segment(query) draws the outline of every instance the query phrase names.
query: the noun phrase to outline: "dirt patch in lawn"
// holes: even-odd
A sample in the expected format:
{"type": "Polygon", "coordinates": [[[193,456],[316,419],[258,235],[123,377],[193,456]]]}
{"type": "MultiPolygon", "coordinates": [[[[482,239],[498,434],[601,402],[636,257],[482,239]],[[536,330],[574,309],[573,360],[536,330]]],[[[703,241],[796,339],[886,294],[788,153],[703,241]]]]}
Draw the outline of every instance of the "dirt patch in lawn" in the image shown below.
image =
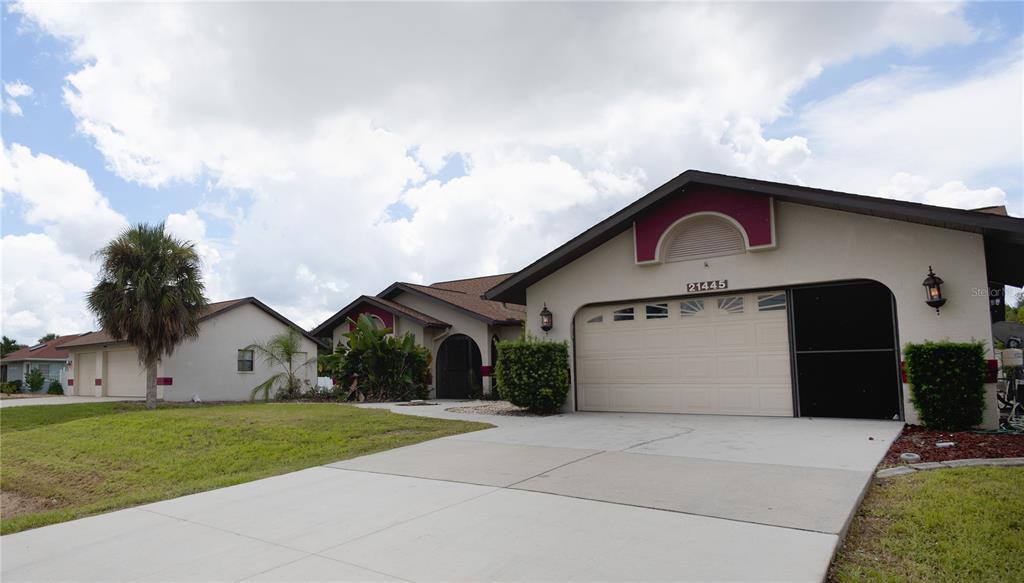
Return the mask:
{"type": "Polygon", "coordinates": [[[899,457],[904,452],[920,454],[922,462],[937,462],[961,459],[973,459],[978,458],[987,459],[1011,457],[1024,457],[1024,435],[977,433],[968,431],[960,432],[951,432],[937,431],[914,425],[907,425],[900,436],[889,449],[882,463],[882,467],[891,467],[905,464],[899,457]],[[954,442],[953,446],[940,448],[935,445],[940,442],[954,442]]]}
{"type": "Polygon", "coordinates": [[[0,517],[4,520],[41,511],[57,509],[63,505],[60,500],[37,496],[31,496],[3,490],[0,494],[0,517]]]}

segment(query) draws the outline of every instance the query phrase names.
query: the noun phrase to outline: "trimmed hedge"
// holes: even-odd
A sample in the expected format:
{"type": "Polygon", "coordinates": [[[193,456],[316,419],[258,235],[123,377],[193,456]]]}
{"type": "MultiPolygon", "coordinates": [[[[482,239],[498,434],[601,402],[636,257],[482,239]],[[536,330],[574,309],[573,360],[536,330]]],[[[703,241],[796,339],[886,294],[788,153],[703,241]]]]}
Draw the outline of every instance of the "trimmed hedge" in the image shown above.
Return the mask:
{"type": "Polygon", "coordinates": [[[569,392],[569,373],[568,346],[566,342],[541,341],[531,337],[527,337],[514,341],[501,341],[497,343],[498,359],[495,371],[499,396],[515,405],[526,408],[535,413],[548,414],[557,412],[564,403],[569,392]]]}
{"type": "Polygon", "coordinates": [[[955,431],[968,429],[981,423],[985,404],[984,386],[987,370],[984,345],[980,342],[965,343],[943,342],[926,342],[922,344],[908,344],[904,351],[907,380],[911,387],[911,401],[918,412],[922,423],[929,427],[941,430],[955,431]]]}

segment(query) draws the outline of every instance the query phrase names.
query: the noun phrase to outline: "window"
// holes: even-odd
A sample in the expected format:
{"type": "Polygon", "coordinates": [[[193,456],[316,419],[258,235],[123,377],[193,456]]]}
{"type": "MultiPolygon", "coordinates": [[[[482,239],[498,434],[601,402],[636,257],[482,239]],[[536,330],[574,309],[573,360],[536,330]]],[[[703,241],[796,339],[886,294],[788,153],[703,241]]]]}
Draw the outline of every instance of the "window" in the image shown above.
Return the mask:
{"type": "Polygon", "coordinates": [[[744,312],[743,303],[743,296],[728,296],[717,299],[717,301],[719,310],[731,314],[740,314],[744,312]]]}
{"type": "Polygon", "coordinates": [[[587,324],[602,323],[603,321],[603,314],[599,314],[599,315],[593,317],[587,320],[587,324]]]}
{"type": "Polygon", "coordinates": [[[647,304],[645,308],[645,315],[646,319],[664,319],[668,318],[668,303],[660,303],[658,304],[647,304]]]}
{"type": "Polygon", "coordinates": [[[253,367],[254,354],[253,350],[242,349],[238,350],[237,363],[237,372],[253,372],[254,368],[253,367]]]}
{"type": "Polygon", "coordinates": [[[728,220],[715,216],[701,216],[682,222],[668,237],[662,251],[663,261],[676,262],[738,254],[744,253],[746,249],[743,234],[728,220]]]}
{"type": "Polygon", "coordinates": [[[375,330],[381,330],[386,327],[384,321],[379,316],[372,314],[368,314],[370,320],[375,330]]]}
{"type": "Polygon", "coordinates": [[[701,299],[695,299],[691,300],[685,300],[680,303],[680,314],[684,317],[690,317],[695,316],[704,311],[704,301],[701,299]]]}
{"type": "Polygon", "coordinates": [[[758,295],[758,311],[769,311],[784,310],[786,307],[786,297],[784,292],[778,292],[780,293],[764,294],[758,295]]]}
{"type": "Polygon", "coordinates": [[[622,309],[613,312],[613,321],[629,321],[634,320],[634,308],[631,307],[622,309]]]}

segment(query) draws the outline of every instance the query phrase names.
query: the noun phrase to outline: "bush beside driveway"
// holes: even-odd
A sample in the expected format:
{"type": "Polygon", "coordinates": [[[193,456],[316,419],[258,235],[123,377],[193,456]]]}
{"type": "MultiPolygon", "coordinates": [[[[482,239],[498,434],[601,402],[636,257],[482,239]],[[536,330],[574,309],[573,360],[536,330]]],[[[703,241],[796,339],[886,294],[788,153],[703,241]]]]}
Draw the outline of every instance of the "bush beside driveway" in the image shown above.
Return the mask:
{"type": "Polygon", "coordinates": [[[95,403],[54,407],[21,407],[0,409],[0,449],[0,490],[3,496],[0,530],[5,534],[129,506],[227,486],[445,436],[490,427],[484,423],[416,417],[335,404],[166,405],[154,412],[143,410],[142,403],[95,403]]]}

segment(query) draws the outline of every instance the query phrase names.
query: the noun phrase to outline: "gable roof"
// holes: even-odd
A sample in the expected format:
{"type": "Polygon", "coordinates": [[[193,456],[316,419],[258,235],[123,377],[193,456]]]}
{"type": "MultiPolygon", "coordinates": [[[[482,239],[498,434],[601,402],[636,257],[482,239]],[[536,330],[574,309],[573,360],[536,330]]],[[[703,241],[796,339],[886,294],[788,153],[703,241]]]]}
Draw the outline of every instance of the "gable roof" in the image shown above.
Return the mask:
{"type": "Polygon", "coordinates": [[[2,362],[7,363],[17,362],[29,360],[57,360],[64,361],[68,356],[68,350],[63,345],[82,336],[84,334],[71,334],[69,335],[63,335],[47,342],[27,347],[14,351],[3,357],[2,362]]]}
{"type": "Polygon", "coordinates": [[[450,324],[418,311],[393,301],[379,297],[362,295],[351,302],[315,328],[310,333],[316,337],[330,332],[348,318],[351,313],[361,304],[366,303],[395,314],[409,318],[426,327],[445,328],[450,326],[450,324]]]}
{"type": "Polygon", "coordinates": [[[519,324],[525,320],[526,310],[525,305],[487,299],[483,297],[485,291],[509,278],[512,274],[499,275],[440,282],[428,286],[403,282],[396,282],[380,293],[379,297],[390,299],[403,292],[417,295],[439,301],[470,316],[493,325],[508,324],[519,324]]]}
{"type": "Polygon", "coordinates": [[[984,238],[988,280],[1002,284],[1018,286],[1024,285],[1024,262],[1019,260],[1024,254],[1024,219],[998,215],[990,212],[963,210],[896,200],[731,176],[692,170],[688,170],[607,218],[498,284],[484,294],[487,299],[525,304],[528,287],[631,227],[634,219],[641,213],[666,198],[683,190],[690,184],[703,184],[769,196],[783,201],[982,234],[984,238]]]}
{"type": "MultiPolygon", "coordinates": [[[[304,329],[254,297],[248,297],[212,303],[208,304],[203,314],[199,319],[200,322],[216,317],[244,305],[254,305],[282,323],[293,328],[322,347],[324,345],[304,329]]],[[[68,348],[125,342],[123,339],[115,338],[106,329],[83,334],[63,346],[68,348]]]]}

